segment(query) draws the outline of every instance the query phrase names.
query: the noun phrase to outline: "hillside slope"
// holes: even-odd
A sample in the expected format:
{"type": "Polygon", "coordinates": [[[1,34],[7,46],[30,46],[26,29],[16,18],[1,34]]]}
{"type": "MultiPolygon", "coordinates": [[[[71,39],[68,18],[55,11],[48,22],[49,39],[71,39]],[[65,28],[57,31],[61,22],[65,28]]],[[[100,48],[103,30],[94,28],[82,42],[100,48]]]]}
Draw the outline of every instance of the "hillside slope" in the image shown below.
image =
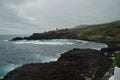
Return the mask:
{"type": "Polygon", "coordinates": [[[119,42],[120,40],[120,21],[116,21],[116,22],[107,23],[105,24],[93,25],[89,25],[85,27],[81,28],[64,29],[57,30],[45,32],[43,33],[34,33],[31,35],[27,37],[17,37],[12,39],[12,41],[19,40],[24,40],[22,39],[29,40],[34,40],[49,39],[76,39],[89,40],[93,41],[106,42],[112,42],[110,41],[119,42]]]}
{"type": "Polygon", "coordinates": [[[111,41],[109,40],[114,41],[112,40],[117,41],[119,41],[120,39],[120,21],[116,21],[118,22],[114,22],[105,24],[97,25],[92,25],[81,29],[83,30],[79,32],[81,33],[78,33],[78,36],[85,38],[89,40],[96,40],[107,41],[107,40],[111,41]]]}

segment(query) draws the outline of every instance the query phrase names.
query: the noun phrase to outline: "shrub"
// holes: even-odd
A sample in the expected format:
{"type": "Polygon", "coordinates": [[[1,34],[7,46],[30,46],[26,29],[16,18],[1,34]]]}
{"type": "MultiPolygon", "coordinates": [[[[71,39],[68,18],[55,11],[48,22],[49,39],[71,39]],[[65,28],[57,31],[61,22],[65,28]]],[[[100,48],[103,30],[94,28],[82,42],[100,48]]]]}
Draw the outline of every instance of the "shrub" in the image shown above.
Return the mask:
{"type": "Polygon", "coordinates": [[[113,61],[113,65],[119,67],[120,67],[120,52],[118,53],[117,53],[114,60],[113,61]]]}

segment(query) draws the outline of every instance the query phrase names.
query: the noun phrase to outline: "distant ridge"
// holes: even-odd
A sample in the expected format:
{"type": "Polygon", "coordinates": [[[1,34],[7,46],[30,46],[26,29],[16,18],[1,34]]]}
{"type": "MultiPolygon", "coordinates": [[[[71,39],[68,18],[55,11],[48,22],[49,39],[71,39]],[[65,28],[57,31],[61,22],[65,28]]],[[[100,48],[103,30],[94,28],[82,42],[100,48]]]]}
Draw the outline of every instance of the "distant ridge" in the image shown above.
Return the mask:
{"type": "Polygon", "coordinates": [[[77,29],[86,27],[91,26],[96,26],[108,24],[115,24],[120,23],[120,20],[115,20],[117,21],[106,22],[108,23],[96,24],[86,24],[75,26],[74,29],[76,28],[77,29]]]}
{"type": "Polygon", "coordinates": [[[77,29],[81,28],[89,26],[90,25],[79,25],[77,26],[73,27],[77,29]]]}

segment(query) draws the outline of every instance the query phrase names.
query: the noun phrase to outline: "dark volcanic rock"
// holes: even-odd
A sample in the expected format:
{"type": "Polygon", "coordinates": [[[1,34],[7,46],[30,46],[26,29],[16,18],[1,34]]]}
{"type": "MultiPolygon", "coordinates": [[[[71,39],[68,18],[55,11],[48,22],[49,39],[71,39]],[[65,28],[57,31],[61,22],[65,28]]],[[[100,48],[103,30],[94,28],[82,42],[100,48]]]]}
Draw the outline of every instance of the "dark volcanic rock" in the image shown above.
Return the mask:
{"type": "Polygon", "coordinates": [[[17,37],[15,38],[14,38],[10,41],[22,40],[24,39],[21,37],[17,37]]]}
{"type": "Polygon", "coordinates": [[[57,60],[60,61],[75,61],[80,60],[84,58],[85,60],[85,56],[86,58],[92,56],[90,57],[94,58],[94,56],[99,56],[103,54],[101,51],[94,50],[90,49],[80,49],[74,48],[74,49],[67,52],[63,54],[61,54],[61,57],[57,60]]]}
{"type": "Polygon", "coordinates": [[[113,46],[115,47],[110,47],[101,49],[102,52],[110,59],[111,59],[111,62],[114,56],[115,58],[116,52],[120,51],[120,46],[113,46]]]}
{"type": "Polygon", "coordinates": [[[101,49],[101,51],[106,52],[111,52],[120,51],[120,46],[116,46],[114,47],[110,47],[101,49]]]}
{"type": "Polygon", "coordinates": [[[27,37],[17,37],[12,39],[11,41],[24,40],[35,40],[48,39],[78,39],[77,35],[70,32],[68,32],[65,30],[66,31],[62,30],[64,31],[52,31],[41,33],[34,33],[31,35],[27,37]]]}
{"type": "Polygon", "coordinates": [[[111,63],[107,62],[109,61],[108,58],[105,57],[101,51],[94,50],[88,49],[73,49],[61,55],[62,56],[58,59],[59,60],[55,62],[45,63],[28,64],[27,64],[12,71],[5,76],[3,80],[101,80],[101,79],[109,68],[111,63]]]}

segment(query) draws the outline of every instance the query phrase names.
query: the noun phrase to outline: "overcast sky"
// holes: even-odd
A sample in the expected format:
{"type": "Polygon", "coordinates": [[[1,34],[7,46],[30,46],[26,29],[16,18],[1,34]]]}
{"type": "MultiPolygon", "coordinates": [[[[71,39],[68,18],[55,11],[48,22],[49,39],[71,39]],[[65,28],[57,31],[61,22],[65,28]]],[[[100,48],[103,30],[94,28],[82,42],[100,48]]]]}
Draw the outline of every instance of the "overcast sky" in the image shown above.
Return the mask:
{"type": "Polygon", "coordinates": [[[5,34],[30,34],[36,32],[41,32],[51,30],[58,28],[68,28],[73,27],[78,25],[89,24],[96,24],[114,21],[116,20],[120,20],[120,0],[0,0],[0,35],[5,34]]]}

